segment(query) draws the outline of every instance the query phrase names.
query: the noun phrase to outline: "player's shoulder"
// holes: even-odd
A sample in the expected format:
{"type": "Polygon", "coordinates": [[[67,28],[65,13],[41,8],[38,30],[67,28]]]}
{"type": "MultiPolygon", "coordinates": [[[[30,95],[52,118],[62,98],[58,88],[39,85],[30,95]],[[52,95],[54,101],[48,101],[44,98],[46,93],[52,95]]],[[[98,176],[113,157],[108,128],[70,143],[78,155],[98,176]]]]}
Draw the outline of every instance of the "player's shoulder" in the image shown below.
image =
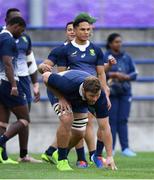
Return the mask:
{"type": "Polygon", "coordinates": [[[1,31],[0,34],[1,43],[3,41],[7,42],[6,41],[11,43],[15,43],[15,40],[11,34],[5,31],[1,31]]]}
{"type": "Polygon", "coordinates": [[[29,35],[25,32],[23,33],[21,33],[23,34],[19,37],[25,41],[31,41],[31,39],[29,35]]]}
{"type": "Polygon", "coordinates": [[[50,53],[53,54],[57,54],[61,53],[61,51],[65,50],[63,48],[65,47],[64,43],[63,45],[61,45],[52,49],[50,53]]]}
{"type": "Polygon", "coordinates": [[[68,44],[63,44],[59,50],[60,53],[61,51],[64,55],[66,52],[66,54],[72,49],[70,48],[74,48],[73,47],[72,43],[66,43],[68,44]]]}
{"type": "Polygon", "coordinates": [[[92,49],[93,49],[97,52],[102,52],[101,48],[97,45],[91,42],[90,41],[89,48],[92,49]]]}

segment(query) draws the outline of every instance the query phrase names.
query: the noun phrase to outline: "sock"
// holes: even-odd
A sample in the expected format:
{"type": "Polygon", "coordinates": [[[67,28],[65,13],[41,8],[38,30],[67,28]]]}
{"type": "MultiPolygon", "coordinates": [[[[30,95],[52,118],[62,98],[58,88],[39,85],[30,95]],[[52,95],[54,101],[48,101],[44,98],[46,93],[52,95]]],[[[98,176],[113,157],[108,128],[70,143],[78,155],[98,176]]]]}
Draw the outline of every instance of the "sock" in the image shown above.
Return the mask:
{"type": "Polygon", "coordinates": [[[89,153],[89,159],[91,162],[91,157],[94,153],[95,155],[95,150],[91,151],[89,153]]]}
{"type": "Polygon", "coordinates": [[[6,150],[6,147],[3,148],[2,156],[3,160],[7,160],[8,158],[6,150]]]}
{"type": "Polygon", "coordinates": [[[54,148],[56,147],[50,146],[49,147],[45,152],[47,155],[52,156],[52,154],[58,149],[54,148]]]}
{"type": "Polygon", "coordinates": [[[97,156],[102,156],[102,152],[104,147],[104,143],[101,141],[97,140],[97,144],[95,154],[97,156]]]}
{"type": "Polygon", "coordinates": [[[20,152],[20,158],[24,158],[28,153],[28,150],[26,149],[21,149],[20,152]]]}
{"type": "Polygon", "coordinates": [[[58,161],[67,159],[67,153],[68,149],[66,148],[58,148],[58,161]]]}
{"type": "Polygon", "coordinates": [[[7,141],[8,141],[8,137],[4,135],[1,135],[0,138],[0,146],[2,146],[2,148],[7,141]]]}
{"type": "Polygon", "coordinates": [[[85,161],[86,162],[85,154],[84,147],[80,147],[82,148],[76,149],[77,157],[77,161],[85,161]]]}

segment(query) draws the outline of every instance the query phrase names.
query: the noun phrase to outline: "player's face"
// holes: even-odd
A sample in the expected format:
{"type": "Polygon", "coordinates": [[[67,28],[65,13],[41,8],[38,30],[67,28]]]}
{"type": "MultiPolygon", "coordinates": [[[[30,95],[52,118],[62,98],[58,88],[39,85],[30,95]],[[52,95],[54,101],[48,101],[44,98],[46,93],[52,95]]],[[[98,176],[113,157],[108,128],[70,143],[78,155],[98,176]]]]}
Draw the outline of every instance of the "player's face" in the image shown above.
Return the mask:
{"type": "Polygon", "coordinates": [[[121,37],[116,37],[110,45],[111,49],[115,51],[120,51],[122,45],[122,41],[121,37]]]}
{"type": "Polygon", "coordinates": [[[86,92],[84,92],[84,96],[86,100],[89,105],[94,105],[99,98],[101,93],[101,91],[98,91],[98,93],[86,92]]]}
{"type": "Polygon", "coordinates": [[[21,13],[17,11],[12,11],[14,12],[10,12],[10,13],[7,19],[6,18],[6,22],[7,24],[9,20],[15,17],[22,17],[21,13]]]}
{"type": "Polygon", "coordinates": [[[67,39],[68,41],[72,41],[75,37],[75,33],[73,28],[73,24],[69,24],[67,27],[66,32],[67,39]]]}
{"type": "Polygon", "coordinates": [[[89,39],[91,30],[91,25],[87,22],[81,22],[78,27],[75,28],[75,34],[77,39],[81,41],[87,41],[89,39]]]}
{"type": "Polygon", "coordinates": [[[17,24],[14,26],[13,36],[15,36],[13,37],[17,39],[18,38],[21,36],[25,29],[24,27],[20,26],[17,24]]]}

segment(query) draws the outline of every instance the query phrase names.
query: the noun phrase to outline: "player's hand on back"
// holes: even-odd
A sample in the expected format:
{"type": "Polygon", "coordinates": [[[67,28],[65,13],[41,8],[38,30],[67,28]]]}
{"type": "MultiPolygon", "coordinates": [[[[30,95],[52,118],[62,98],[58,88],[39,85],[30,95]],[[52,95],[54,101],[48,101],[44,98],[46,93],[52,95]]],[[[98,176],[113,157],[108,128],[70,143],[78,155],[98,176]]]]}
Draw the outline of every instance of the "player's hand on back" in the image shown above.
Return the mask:
{"type": "Polygon", "coordinates": [[[11,93],[9,93],[13,96],[18,96],[19,92],[18,94],[18,88],[15,86],[13,86],[11,90],[11,93]]]}
{"type": "Polygon", "coordinates": [[[60,110],[62,114],[66,113],[71,112],[71,106],[70,105],[65,98],[60,98],[59,101],[60,110]]]}
{"type": "Polygon", "coordinates": [[[51,72],[52,70],[52,66],[51,66],[47,64],[42,63],[42,64],[39,65],[39,71],[43,73],[47,72],[51,72]]]}

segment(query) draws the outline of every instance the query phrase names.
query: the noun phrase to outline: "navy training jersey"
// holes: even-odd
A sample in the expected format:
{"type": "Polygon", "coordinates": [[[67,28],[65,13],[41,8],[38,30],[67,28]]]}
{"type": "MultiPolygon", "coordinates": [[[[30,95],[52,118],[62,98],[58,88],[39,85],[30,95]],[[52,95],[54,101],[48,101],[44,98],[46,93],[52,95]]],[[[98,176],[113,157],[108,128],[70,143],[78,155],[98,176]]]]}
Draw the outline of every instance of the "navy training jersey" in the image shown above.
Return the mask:
{"type": "Polygon", "coordinates": [[[93,113],[97,118],[104,118],[108,116],[108,110],[106,96],[104,92],[102,91],[100,96],[99,98],[94,105],[88,105],[88,104],[82,93],[82,84],[87,77],[91,76],[92,75],[88,73],[83,71],[77,70],[71,70],[67,71],[61,72],[57,74],[51,74],[48,80],[48,85],[56,89],[63,94],[63,95],[71,104],[73,112],[82,113],[87,113],[89,108],[89,111],[93,113]]]}
{"type": "Polygon", "coordinates": [[[96,76],[97,74],[96,70],[96,66],[103,66],[104,64],[104,58],[102,50],[98,47],[92,43],[88,41],[86,45],[80,45],[76,44],[74,40],[73,41],[62,48],[59,54],[57,64],[59,66],[69,67],[71,69],[77,70],[81,70],[89,73],[92,75],[96,76]]]}
{"type": "Polygon", "coordinates": [[[48,54],[48,59],[53,62],[54,65],[58,64],[57,63],[58,57],[61,52],[62,48],[66,45],[64,44],[60,46],[55,48],[52,50],[51,51],[49,55],[48,54]]]}
{"type": "MultiPolygon", "coordinates": [[[[29,74],[27,62],[27,58],[26,56],[30,54],[32,47],[32,45],[30,37],[25,33],[23,33],[19,38],[15,40],[18,51],[17,63],[18,71],[18,76],[28,76],[29,74]]],[[[6,26],[4,26],[0,28],[0,32],[1,31],[6,29],[6,26]]]]}
{"type": "Polygon", "coordinates": [[[7,30],[2,30],[0,33],[0,79],[8,80],[5,73],[5,68],[2,58],[3,56],[7,56],[12,57],[12,62],[14,70],[14,75],[16,80],[18,80],[17,73],[17,59],[18,53],[15,41],[15,39],[14,39],[12,34],[7,30]]]}
{"type": "Polygon", "coordinates": [[[126,74],[130,76],[131,80],[135,80],[137,77],[137,73],[135,65],[131,57],[125,52],[119,52],[121,53],[114,55],[116,54],[114,54],[109,50],[107,51],[106,52],[104,56],[104,59],[107,64],[108,60],[108,56],[111,55],[117,60],[117,63],[113,65],[112,66],[112,67],[109,72],[121,72],[126,74]]]}
{"type": "Polygon", "coordinates": [[[29,55],[31,51],[32,48],[31,41],[30,37],[25,33],[23,33],[16,41],[16,43],[18,51],[17,65],[18,67],[18,75],[21,76],[28,76],[29,74],[27,62],[27,55],[29,55]]]}
{"type": "Polygon", "coordinates": [[[80,86],[84,81],[87,77],[92,76],[88,73],[83,71],[77,70],[68,70],[70,71],[66,71],[55,74],[51,74],[48,81],[49,87],[50,85],[60,91],[68,100],[73,101],[78,100],[82,100],[82,97],[79,92],[80,86]]]}

